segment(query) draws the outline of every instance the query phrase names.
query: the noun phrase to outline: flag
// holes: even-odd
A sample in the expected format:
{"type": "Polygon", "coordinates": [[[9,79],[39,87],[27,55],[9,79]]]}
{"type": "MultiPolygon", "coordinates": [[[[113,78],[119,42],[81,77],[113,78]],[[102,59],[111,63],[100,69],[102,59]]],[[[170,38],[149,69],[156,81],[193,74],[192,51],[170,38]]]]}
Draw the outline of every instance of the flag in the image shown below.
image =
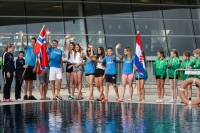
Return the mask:
{"type": "Polygon", "coordinates": [[[138,73],[143,75],[146,80],[147,78],[145,67],[145,63],[143,55],[142,46],[140,35],[140,33],[138,33],[136,38],[136,42],[135,57],[135,66],[137,67],[138,71],[138,73]]]}
{"type": "Polygon", "coordinates": [[[45,26],[43,26],[40,33],[36,43],[33,51],[38,57],[38,69],[37,71],[38,75],[41,75],[44,70],[48,65],[47,49],[46,44],[45,28],[45,26]]]}

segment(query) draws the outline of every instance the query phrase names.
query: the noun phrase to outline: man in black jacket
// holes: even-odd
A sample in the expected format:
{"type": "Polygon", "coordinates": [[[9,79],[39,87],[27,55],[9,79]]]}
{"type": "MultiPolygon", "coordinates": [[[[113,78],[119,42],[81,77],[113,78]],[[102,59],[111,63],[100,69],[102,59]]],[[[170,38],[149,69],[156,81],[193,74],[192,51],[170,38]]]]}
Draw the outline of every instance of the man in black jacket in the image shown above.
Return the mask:
{"type": "Polygon", "coordinates": [[[21,51],[19,53],[18,59],[16,59],[15,64],[16,74],[15,81],[16,79],[15,92],[15,99],[18,101],[23,101],[23,99],[21,97],[21,87],[23,82],[23,78],[22,81],[21,79],[23,74],[24,70],[25,60],[23,59],[24,55],[24,53],[25,52],[21,51]],[[19,81],[21,80],[21,82],[19,81]]]}

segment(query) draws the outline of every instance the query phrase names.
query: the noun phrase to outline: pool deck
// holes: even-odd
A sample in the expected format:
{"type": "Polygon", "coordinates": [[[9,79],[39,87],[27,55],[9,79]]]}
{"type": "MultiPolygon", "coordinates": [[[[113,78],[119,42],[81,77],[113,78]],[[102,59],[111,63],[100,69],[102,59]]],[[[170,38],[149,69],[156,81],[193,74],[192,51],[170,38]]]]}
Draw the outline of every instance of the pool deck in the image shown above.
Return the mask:
{"type": "MultiPolygon", "coordinates": [[[[50,101],[52,100],[28,100],[21,102],[16,101],[14,97],[15,93],[13,92],[11,92],[11,99],[15,101],[13,102],[8,103],[2,102],[3,93],[1,91],[0,96],[1,101],[0,103],[0,107],[1,105],[16,104],[20,104],[36,102],[41,102],[50,101]]],[[[146,102],[144,103],[155,104],[159,104],[155,102],[157,99],[157,95],[147,95],[145,96],[146,102]]],[[[116,98],[115,92],[113,88],[114,87],[110,87],[109,92],[109,102],[115,102],[115,98],[116,98]]],[[[60,93],[63,98],[63,100],[68,100],[68,91],[63,89],[62,88],[60,93]]],[[[134,89],[134,91],[132,103],[138,103],[137,101],[138,97],[137,93],[137,89],[134,89]]],[[[82,90],[84,98],[85,98],[89,95],[89,91],[88,88],[82,89],[84,90],[82,90]]],[[[34,89],[33,94],[37,99],[40,99],[40,94],[38,90],[34,89]]],[[[128,102],[127,100],[129,97],[129,91],[128,87],[127,87],[124,99],[124,102],[128,102]]],[[[164,99],[164,103],[161,104],[173,104],[168,102],[171,98],[170,96],[165,96],[164,99]]],[[[97,98],[99,93],[98,92],[98,91],[95,86],[94,91],[94,97],[97,98]]],[[[48,90],[47,95],[48,97],[52,99],[52,94],[51,90],[48,90]]],[[[181,101],[178,95],[178,99],[177,104],[181,105],[180,101],[181,101]]],[[[119,86],[119,96],[121,93],[121,86],[119,86]]],[[[24,96],[23,91],[22,91],[21,95],[24,96]]],[[[197,98],[192,98],[195,99],[197,98]]],[[[84,101],[86,100],[81,100],[84,101]]]]}

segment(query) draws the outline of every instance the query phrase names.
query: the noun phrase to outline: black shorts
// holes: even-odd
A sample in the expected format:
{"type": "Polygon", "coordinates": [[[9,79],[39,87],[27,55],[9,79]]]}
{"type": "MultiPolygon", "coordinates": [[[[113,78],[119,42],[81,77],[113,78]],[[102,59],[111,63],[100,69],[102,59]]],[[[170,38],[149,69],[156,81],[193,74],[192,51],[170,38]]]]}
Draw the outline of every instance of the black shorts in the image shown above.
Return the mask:
{"type": "MultiPolygon", "coordinates": [[[[34,73],[32,71],[34,67],[31,66],[28,66],[28,68],[26,70],[24,75],[24,80],[36,80],[36,72],[34,73]]],[[[36,71],[37,71],[37,70],[36,71]]]]}
{"type": "Polygon", "coordinates": [[[94,75],[96,74],[93,73],[89,73],[91,74],[85,74],[85,76],[94,75]]]}
{"type": "Polygon", "coordinates": [[[73,66],[69,69],[68,70],[68,66],[72,65],[72,64],[68,62],[66,66],[66,72],[69,73],[73,72],[73,66]]]}
{"type": "Polygon", "coordinates": [[[116,84],[116,75],[110,75],[106,74],[105,76],[106,82],[113,83],[111,84],[116,84]]]}
{"type": "MultiPolygon", "coordinates": [[[[169,77],[169,79],[174,79],[174,77],[169,77]]],[[[178,77],[175,78],[178,79],[178,77]]]]}
{"type": "Polygon", "coordinates": [[[95,72],[95,77],[103,77],[103,76],[105,72],[105,70],[101,69],[97,69],[96,67],[95,72]]]}
{"type": "MultiPolygon", "coordinates": [[[[144,80],[144,78],[139,78],[139,80],[144,80]]],[[[135,78],[135,80],[138,80],[138,78],[135,78]]]]}

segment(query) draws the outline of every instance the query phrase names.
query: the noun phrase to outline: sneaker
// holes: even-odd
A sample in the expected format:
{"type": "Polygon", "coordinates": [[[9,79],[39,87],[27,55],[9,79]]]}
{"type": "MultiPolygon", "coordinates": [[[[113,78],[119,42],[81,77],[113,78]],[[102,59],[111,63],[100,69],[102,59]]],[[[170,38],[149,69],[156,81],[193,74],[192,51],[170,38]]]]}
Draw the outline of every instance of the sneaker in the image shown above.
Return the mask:
{"type": "Polygon", "coordinates": [[[18,99],[16,100],[20,102],[24,100],[22,98],[18,98],[18,99]]]}
{"type": "Polygon", "coordinates": [[[174,103],[174,99],[172,97],[171,100],[170,99],[169,103],[174,103]]]}
{"type": "Polygon", "coordinates": [[[164,102],[164,99],[162,97],[159,102],[162,103],[164,102]]]}
{"type": "Polygon", "coordinates": [[[13,102],[13,100],[12,99],[8,99],[8,102],[13,102]]]}
{"type": "Polygon", "coordinates": [[[25,95],[24,98],[24,100],[29,100],[27,95],[25,95]]]}
{"type": "Polygon", "coordinates": [[[4,99],[3,102],[9,102],[9,99],[4,99]]]}
{"type": "Polygon", "coordinates": [[[156,103],[159,103],[160,102],[160,98],[156,100],[156,103]]]}
{"type": "Polygon", "coordinates": [[[68,96],[69,101],[70,100],[73,100],[74,98],[74,97],[70,95],[71,96],[68,96]]]}
{"type": "Polygon", "coordinates": [[[33,95],[31,96],[29,96],[29,100],[37,100],[33,95]]]}
{"type": "Polygon", "coordinates": [[[104,98],[101,102],[108,102],[108,100],[104,98]]]}

